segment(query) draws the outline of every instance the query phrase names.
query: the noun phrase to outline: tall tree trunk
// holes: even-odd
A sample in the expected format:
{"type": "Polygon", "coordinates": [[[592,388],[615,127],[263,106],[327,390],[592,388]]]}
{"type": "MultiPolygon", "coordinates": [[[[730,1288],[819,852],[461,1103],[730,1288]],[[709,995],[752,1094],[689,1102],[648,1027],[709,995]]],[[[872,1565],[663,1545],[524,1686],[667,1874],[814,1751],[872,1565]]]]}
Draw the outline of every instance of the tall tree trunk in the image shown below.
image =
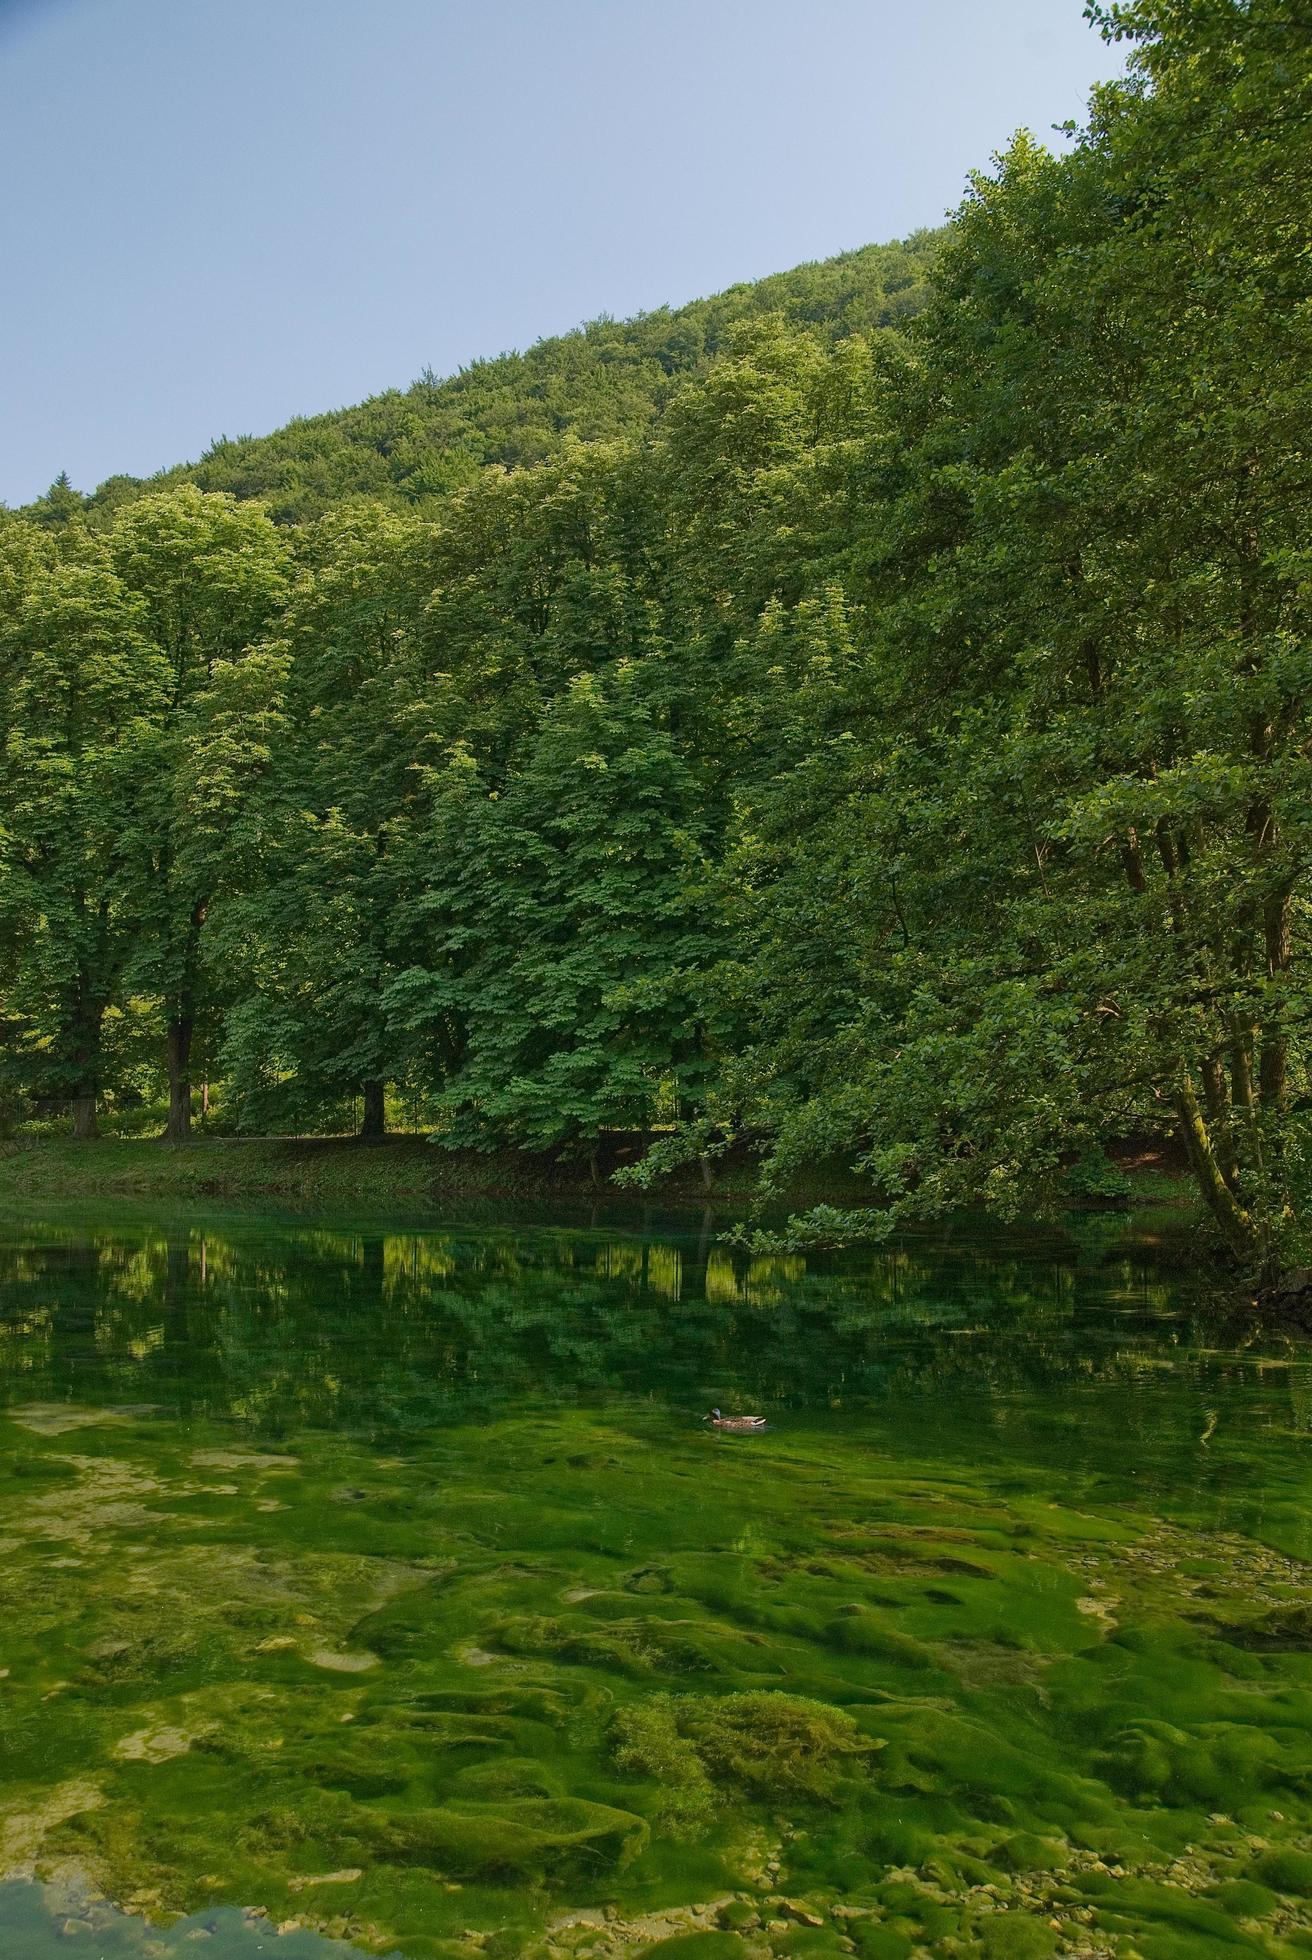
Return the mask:
{"type": "Polygon", "coordinates": [[[1201,1106],[1189,1077],[1185,1075],[1176,1096],[1176,1107],[1188,1159],[1199,1191],[1226,1245],[1245,1265],[1265,1267],[1268,1252],[1259,1226],[1228,1184],[1216,1155],[1201,1106]]]}
{"type": "MultiPolygon", "coordinates": [[[[1241,1031],[1232,1026],[1230,1047],[1231,1079],[1229,1094],[1218,1051],[1204,1064],[1205,1111],[1188,1070],[1182,1070],[1173,1100],[1190,1168],[1201,1196],[1226,1246],[1239,1262],[1259,1275],[1270,1276],[1271,1248],[1262,1226],[1237,1195],[1232,1117],[1252,1111],[1252,1085],[1241,1031]]],[[[1178,879],[1182,862],[1181,844],[1164,822],[1156,826],[1158,850],[1168,883],[1168,920],[1173,940],[1179,948],[1185,937],[1186,910],[1178,879]]],[[[1138,837],[1131,828],[1120,849],[1128,885],[1136,894],[1145,895],[1147,884],[1138,837]]],[[[1200,948],[1187,951],[1189,965],[1198,968],[1200,948]]]]}
{"type": "Polygon", "coordinates": [[[207,901],[201,898],[194,905],[189,919],[183,953],[181,981],[166,1034],[170,1101],[166,1140],[183,1141],[190,1137],[192,1109],[190,1066],[199,973],[200,936],[207,912],[207,901]]]}
{"type": "Polygon", "coordinates": [[[386,1135],[385,1084],[381,1079],[369,1079],[362,1084],[363,1110],[359,1136],[365,1140],[380,1140],[386,1135]]]}
{"type": "Polygon", "coordinates": [[[1214,1053],[1204,1059],[1201,1069],[1208,1120],[1218,1164],[1228,1184],[1235,1188],[1238,1168],[1231,1131],[1229,1111],[1229,1096],[1223,1067],[1219,1055],[1214,1053]]]}
{"type": "Polygon", "coordinates": [[[74,1085],[70,1099],[73,1138],[83,1140],[98,1136],[97,1105],[99,1086],[99,1068],[103,1006],[91,996],[84,979],[80,984],[80,998],[76,1012],[72,1051],[74,1085]]]}
{"type": "Polygon", "coordinates": [[[184,1141],[189,1137],[191,1128],[191,1099],[190,1060],[194,1023],[193,1015],[185,1011],[170,1024],[167,1031],[167,1054],[169,1081],[169,1113],[165,1136],[170,1141],[184,1141]]]}

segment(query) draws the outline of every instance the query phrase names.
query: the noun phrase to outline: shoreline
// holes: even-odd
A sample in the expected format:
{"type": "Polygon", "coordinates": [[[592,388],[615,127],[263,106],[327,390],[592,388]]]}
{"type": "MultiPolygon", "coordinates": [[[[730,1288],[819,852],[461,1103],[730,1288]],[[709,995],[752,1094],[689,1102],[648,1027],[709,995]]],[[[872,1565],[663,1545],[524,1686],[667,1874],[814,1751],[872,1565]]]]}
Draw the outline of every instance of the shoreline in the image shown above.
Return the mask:
{"type": "MultiPolygon", "coordinates": [[[[637,1155],[632,1139],[620,1135],[599,1155],[595,1176],[586,1161],[532,1151],[448,1152],[421,1134],[398,1134],[374,1141],[351,1136],[254,1137],[199,1135],[179,1144],[159,1137],[81,1139],[21,1136],[0,1141],[0,1199],[168,1198],[265,1199],[295,1203],[449,1204],[454,1201],[602,1203],[632,1209],[748,1207],[758,1197],[756,1157],[743,1146],[718,1161],[708,1184],[696,1164],[687,1164],[646,1190],[618,1187],[611,1175],[637,1155]]],[[[1187,1181],[1156,1156],[1127,1162],[1136,1189],[1125,1203],[1072,1196],[1063,1208],[1070,1216],[1111,1215],[1128,1218],[1144,1209],[1178,1215],[1189,1206],[1187,1181]]],[[[771,1202],[771,1211],[802,1209],[825,1202],[860,1209],[873,1204],[869,1186],[840,1163],[819,1165],[771,1202]]]]}
{"type": "MultiPolygon", "coordinates": [[[[712,1186],[705,1186],[696,1165],[664,1179],[651,1192],[623,1190],[611,1183],[611,1174],[631,1153],[622,1146],[600,1162],[595,1180],[587,1163],[527,1151],[447,1152],[421,1135],[402,1134],[373,1142],[351,1137],[195,1137],[181,1144],[157,1138],[79,1140],[17,1137],[0,1143],[0,1201],[27,1198],[212,1198],[307,1203],[449,1204],[454,1201],[563,1201],[643,1206],[746,1204],[755,1194],[755,1166],[745,1153],[718,1166],[712,1186]]],[[[857,1180],[839,1175],[816,1180],[816,1196],[840,1194],[853,1203],[869,1196],[857,1180]]],[[[798,1202],[814,1202],[809,1190],[798,1194],[798,1202]]]]}

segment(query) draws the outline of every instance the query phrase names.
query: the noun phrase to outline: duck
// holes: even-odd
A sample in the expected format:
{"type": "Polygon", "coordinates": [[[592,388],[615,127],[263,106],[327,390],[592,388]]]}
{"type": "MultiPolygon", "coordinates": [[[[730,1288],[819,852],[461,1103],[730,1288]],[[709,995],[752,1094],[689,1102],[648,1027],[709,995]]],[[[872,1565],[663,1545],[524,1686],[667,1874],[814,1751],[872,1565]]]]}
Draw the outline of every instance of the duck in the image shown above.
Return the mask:
{"type": "Polygon", "coordinates": [[[766,1417],[759,1415],[724,1416],[718,1408],[713,1408],[702,1420],[720,1430],[735,1432],[750,1432],[763,1430],[767,1425],[766,1417]]]}

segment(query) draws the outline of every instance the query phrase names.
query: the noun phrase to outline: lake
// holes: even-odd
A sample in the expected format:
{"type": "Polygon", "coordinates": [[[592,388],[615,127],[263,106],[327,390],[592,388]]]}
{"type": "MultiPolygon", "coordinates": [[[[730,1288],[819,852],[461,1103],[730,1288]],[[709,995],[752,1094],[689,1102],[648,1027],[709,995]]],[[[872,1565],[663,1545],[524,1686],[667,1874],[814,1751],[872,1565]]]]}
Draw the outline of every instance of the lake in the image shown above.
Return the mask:
{"type": "Polygon", "coordinates": [[[658,1946],[687,1960],[763,1955],[1142,1956],[1312,1953],[1312,1365],[1295,1344],[1247,1338],[1121,1224],[1094,1219],[1073,1239],[966,1227],[844,1257],[739,1256],[717,1241],[717,1221],[431,1224],[161,1212],[125,1205],[0,1218],[0,1952],[6,1960],[347,1960],[350,1955],[630,1955],[658,1946]],[[770,1418],[761,1435],[717,1434],[699,1420],[710,1404],[770,1418]]]}

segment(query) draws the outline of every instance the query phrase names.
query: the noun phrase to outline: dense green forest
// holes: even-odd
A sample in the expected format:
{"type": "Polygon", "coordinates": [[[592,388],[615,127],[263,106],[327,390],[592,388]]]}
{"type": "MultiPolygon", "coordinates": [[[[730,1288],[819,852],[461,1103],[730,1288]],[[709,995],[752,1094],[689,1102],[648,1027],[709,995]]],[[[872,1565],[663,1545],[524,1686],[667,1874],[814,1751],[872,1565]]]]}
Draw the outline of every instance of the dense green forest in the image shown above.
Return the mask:
{"type": "Polygon", "coordinates": [[[1094,91],[1086,127],[1057,155],[1024,136],[972,183],[951,227],[623,325],[609,323],[262,439],[218,443],[200,464],[81,497],[62,482],[29,511],[0,514],[0,1015],[6,1120],[126,1128],[160,1120],[183,1138],[204,1082],[209,1122],[249,1132],[424,1126],[447,1148],[537,1148],[588,1158],[615,1129],[646,1139],[639,1179],[753,1140],[767,1192],[803,1165],[844,1160],[867,1178],[877,1212],[813,1212],[791,1231],[837,1237],[975,1203],[1033,1210],[1073,1173],[1099,1189],[1107,1143],[1148,1132],[1179,1137],[1219,1244],[1268,1274],[1297,1253],[1312,1170],[1308,854],[1312,839],[1312,474],[1312,31],[1300,0],[1139,0],[1088,12],[1131,49],[1126,79],[1094,91]]]}
{"type": "Polygon", "coordinates": [[[71,509],[81,509],[92,524],[111,521],[115,510],[144,491],[181,483],[263,501],[279,523],[306,522],[349,499],[365,498],[434,516],[453,490],[472,482],[489,463],[511,469],[534,465],[559,454],[569,438],[596,443],[637,437],[653,423],[684,381],[705,372],[744,321],[777,316],[828,344],[907,320],[925,304],[927,275],[943,234],[927,230],[902,243],[866,247],[672,310],[662,309],[628,322],[600,319],[571,334],[542,341],[527,352],[481,361],[446,381],[427,374],[405,392],[392,390],[357,407],[297,421],[267,438],[218,439],[199,463],[181,466],[147,482],[122,476],[109,479],[88,499],[77,498],[62,478],[27,514],[41,521],[62,522],[71,509]]]}

